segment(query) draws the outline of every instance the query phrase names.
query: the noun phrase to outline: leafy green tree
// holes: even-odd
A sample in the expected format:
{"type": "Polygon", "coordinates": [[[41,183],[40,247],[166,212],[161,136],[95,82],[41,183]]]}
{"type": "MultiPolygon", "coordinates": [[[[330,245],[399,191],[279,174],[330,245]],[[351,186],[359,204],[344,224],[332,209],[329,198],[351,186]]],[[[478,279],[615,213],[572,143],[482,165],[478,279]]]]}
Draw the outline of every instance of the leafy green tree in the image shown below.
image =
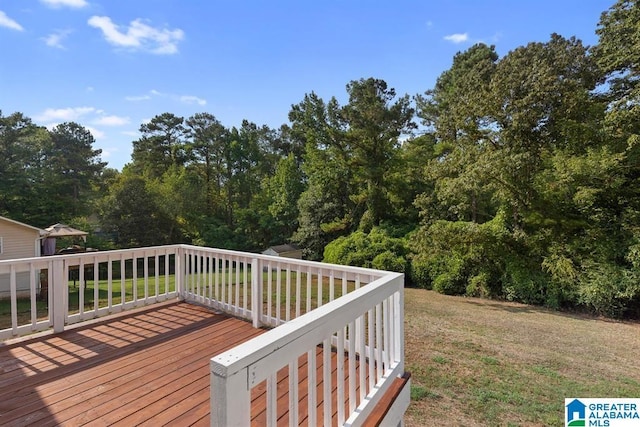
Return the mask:
{"type": "Polygon", "coordinates": [[[171,233],[176,227],[175,223],[166,215],[162,208],[163,202],[159,195],[151,190],[144,178],[138,175],[124,171],[112,185],[108,195],[101,201],[101,216],[105,231],[113,234],[115,244],[120,247],[140,247],[173,243],[171,233]]]}
{"type": "Polygon", "coordinates": [[[184,166],[187,161],[187,155],[185,147],[185,137],[184,118],[170,113],[164,113],[155,117],[140,126],[141,138],[133,142],[133,148],[132,159],[137,171],[146,173],[155,178],[160,177],[170,166],[184,166]]]}
{"type": "Polygon", "coordinates": [[[292,124],[291,133],[293,137],[303,142],[305,147],[304,161],[301,167],[304,174],[306,187],[298,202],[299,211],[298,226],[293,238],[303,249],[305,257],[311,259],[321,259],[325,245],[337,237],[348,232],[356,221],[358,210],[362,210],[350,196],[354,193],[353,187],[353,171],[348,167],[347,154],[343,149],[344,127],[339,116],[339,106],[334,97],[327,104],[313,92],[306,95],[301,103],[292,106],[289,117],[292,124]]]}
{"type": "Polygon", "coordinates": [[[445,218],[482,222],[492,217],[497,208],[490,201],[488,181],[482,159],[495,143],[495,129],[491,124],[489,101],[491,89],[490,84],[495,73],[498,56],[494,48],[483,44],[476,44],[466,51],[455,55],[452,67],[443,73],[437,80],[435,88],[416,98],[418,109],[418,115],[435,137],[434,155],[425,171],[427,179],[433,183],[434,190],[433,194],[425,193],[419,198],[423,217],[440,216],[436,212],[430,213],[427,208],[443,212],[445,218]]]}
{"type": "Polygon", "coordinates": [[[102,149],[94,149],[95,140],[89,130],[76,123],[71,122],[57,125],[50,132],[51,144],[45,152],[45,159],[46,177],[43,183],[47,188],[47,194],[56,203],[56,207],[60,220],[90,214],[93,209],[93,189],[107,163],[100,160],[102,149]]]}
{"type": "Polygon", "coordinates": [[[212,216],[224,203],[222,195],[225,153],[229,139],[229,131],[210,113],[198,113],[186,120],[187,130],[190,140],[188,147],[195,168],[203,177],[205,182],[207,214],[212,216]]]}
{"type": "Polygon", "coordinates": [[[50,136],[47,130],[34,124],[31,119],[18,112],[4,117],[0,111],[0,215],[9,217],[15,220],[46,227],[54,216],[50,209],[41,210],[42,204],[46,202],[48,196],[39,191],[39,185],[42,181],[44,172],[43,163],[44,151],[50,143],[50,136]]]}
{"type": "Polygon", "coordinates": [[[380,221],[389,216],[389,173],[398,167],[399,137],[416,127],[412,121],[414,114],[408,94],[397,99],[395,89],[389,88],[386,82],[379,79],[369,78],[351,82],[346,86],[350,101],[340,110],[340,116],[348,127],[344,135],[345,149],[348,153],[349,163],[362,187],[359,194],[354,195],[366,205],[366,228],[379,225],[380,221]]]}
{"type": "Polygon", "coordinates": [[[628,142],[636,144],[640,130],[640,5],[637,0],[618,0],[610,9],[602,14],[596,33],[599,37],[599,43],[594,47],[593,51],[599,65],[607,77],[608,89],[606,95],[608,106],[607,122],[610,135],[624,143],[628,142]]]}
{"type": "Polygon", "coordinates": [[[268,207],[268,212],[272,217],[275,223],[273,233],[281,239],[286,239],[293,234],[298,227],[298,218],[299,212],[297,203],[304,188],[302,173],[297,164],[293,153],[290,153],[287,157],[280,160],[273,177],[266,179],[265,188],[270,203],[268,207]]]}

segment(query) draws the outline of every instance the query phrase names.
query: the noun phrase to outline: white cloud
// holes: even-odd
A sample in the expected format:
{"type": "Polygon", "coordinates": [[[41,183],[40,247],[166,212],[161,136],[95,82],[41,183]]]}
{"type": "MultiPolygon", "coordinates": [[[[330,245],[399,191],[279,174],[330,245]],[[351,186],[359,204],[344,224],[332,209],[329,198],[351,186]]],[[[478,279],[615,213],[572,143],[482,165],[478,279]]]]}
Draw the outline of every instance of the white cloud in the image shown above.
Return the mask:
{"type": "Polygon", "coordinates": [[[170,93],[165,92],[161,92],[155,89],[151,89],[148,93],[144,95],[130,96],[124,97],[128,101],[140,101],[149,100],[155,97],[168,98],[174,101],[178,101],[185,104],[196,104],[202,106],[206,105],[207,103],[206,99],[201,98],[197,96],[191,95],[181,95],[170,93]]]}
{"type": "Polygon", "coordinates": [[[121,28],[117,25],[107,16],[93,16],[88,20],[88,24],[93,27],[101,30],[107,42],[118,47],[134,50],[141,50],[148,51],[155,54],[174,54],[178,52],[177,44],[184,38],[184,32],[179,29],[172,30],[164,28],[155,28],[150,26],[138,19],[131,21],[128,27],[121,28]]]}
{"type": "Polygon", "coordinates": [[[186,95],[182,95],[184,96],[180,96],[179,100],[184,103],[189,104],[197,104],[202,106],[206,105],[207,101],[204,99],[200,98],[196,96],[186,95]]]}
{"type": "Polygon", "coordinates": [[[142,101],[151,99],[151,96],[147,95],[142,95],[138,96],[127,96],[126,95],[125,100],[134,102],[138,101],[142,101]]]}
{"type": "Polygon", "coordinates": [[[113,115],[105,115],[94,120],[92,123],[97,125],[108,126],[122,126],[130,123],[130,117],[124,117],[113,115]]]}
{"type": "Polygon", "coordinates": [[[57,121],[65,122],[78,120],[79,118],[95,111],[95,107],[76,107],[74,108],[67,108],[55,109],[49,108],[39,115],[37,115],[34,117],[36,121],[46,122],[57,121]]]}
{"type": "Polygon", "coordinates": [[[445,40],[449,41],[455,44],[458,44],[464,42],[468,40],[468,33],[457,33],[445,36],[444,35],[444,40],[445,40]]]}
{"type": "Polygon", "coordinates": [[[141,134],[137,131],[122,131],[121,134],[132,137],[137,137],[141,134]]]}
{"type": "Polygon", "coordinates": [[[62,41],[73,31],[69,30],[58,30],[53,33],[43,38],[43,39],[48,46],[61,49],[66,49],[62,43],[62,41]]]}
{"type": "Polygon", "coordinates": [[[12,19],[8,17],[4,11],[0,11],[0,27],[4,27],[10,29],[19,31],[23,31],[24,29],[19,23],[12,19]]]}
{"type": "Polygon", "coordinates": [[[88,6],[87,0],[39,0],[44,4],[50,7],[55,8],[65,7],[76,8],[82,8],[88,6]]]}
{"type": "Polygon", "coordinates": [[[105,133],[102,131],[93,127],[89,126],[84,126],[85,128],[86,129],[91,132],[92,136],[97,140],[99,139],[103,139],[105,137],[105,133]]]}

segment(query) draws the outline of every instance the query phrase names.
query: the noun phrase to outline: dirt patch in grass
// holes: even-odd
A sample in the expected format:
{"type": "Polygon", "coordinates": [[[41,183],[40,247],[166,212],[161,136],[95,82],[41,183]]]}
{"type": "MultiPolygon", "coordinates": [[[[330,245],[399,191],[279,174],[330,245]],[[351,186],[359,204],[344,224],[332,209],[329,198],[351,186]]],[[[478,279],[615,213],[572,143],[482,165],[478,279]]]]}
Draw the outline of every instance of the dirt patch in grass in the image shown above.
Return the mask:
{"type": "Polygon", "coordinates": [[[407,426],[447,425],[536,426],[562,425],[565,397],[640,397],[640,323],[619,322],[577,315],[571,315],[519,304],[471,298],[444,296],[431,291],[407,289],[405,299],[406,366],[412,373],[412,402],[406,417],[407,426]]]}

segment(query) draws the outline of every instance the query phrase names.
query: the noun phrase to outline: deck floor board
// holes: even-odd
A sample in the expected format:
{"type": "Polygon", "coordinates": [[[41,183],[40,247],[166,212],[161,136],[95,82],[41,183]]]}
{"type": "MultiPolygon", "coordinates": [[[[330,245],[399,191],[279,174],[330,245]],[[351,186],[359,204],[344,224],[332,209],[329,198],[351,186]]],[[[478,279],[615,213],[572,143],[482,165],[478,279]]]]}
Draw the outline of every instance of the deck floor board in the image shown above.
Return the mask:
{"type": "MultiPolygon", "coordinates": [[[[210,358],[264,332],[243,321],[194,305],[176,302],[162,304],[68,330],[60,334],[42,336],[7,345],[0,345],[0,426],[59,426],[208,425],[210,410],[210,358]]],[[[298,359],[299,406],[298,423],[307,424],[307,355],[298,359]]],[[[288,424],[288,366],[278,372],[278,424],[288,424]]],[[[252,389],[252,425],[264,425],[266,421],[266,382],[252,389]]],[[[316,411],[318,422],[322,422],[323,387],[322,348],[318,347],[316,352],[317,400],[316,411]]],[[[332,351],[332,424],[336,423],[336,387],[337,355],[332,351]]],[[[345,398],[348,403],[348,382],[345,378],[345,398]]],[[[347,360],[345,356],[345,377],[348,371],[347,360]]]]}

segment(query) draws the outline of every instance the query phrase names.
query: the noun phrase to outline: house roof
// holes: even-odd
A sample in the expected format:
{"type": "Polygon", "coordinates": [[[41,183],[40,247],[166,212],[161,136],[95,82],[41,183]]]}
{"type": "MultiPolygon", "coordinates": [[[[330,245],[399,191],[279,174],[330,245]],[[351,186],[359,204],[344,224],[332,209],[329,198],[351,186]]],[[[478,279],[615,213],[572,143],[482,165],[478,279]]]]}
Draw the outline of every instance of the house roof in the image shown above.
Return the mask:
{"type": "Polygon", "coordinates": [[[49,233],[48,232],[42,229],[17,221],[1,216],[0,215],[0,220],[8,222],[18,226],[30,229],[34,231],[38,231],[40,235],[41,236],[45,236],[49,233]]]}
{"type": "Polygon", "coordinates": [[[298,246],[290,244],[284,244],[282,245],[272,246],[266,249],[268,250],[270,249],[277,253],[281,253],[294,251],[301,250],[298,246]]]}

